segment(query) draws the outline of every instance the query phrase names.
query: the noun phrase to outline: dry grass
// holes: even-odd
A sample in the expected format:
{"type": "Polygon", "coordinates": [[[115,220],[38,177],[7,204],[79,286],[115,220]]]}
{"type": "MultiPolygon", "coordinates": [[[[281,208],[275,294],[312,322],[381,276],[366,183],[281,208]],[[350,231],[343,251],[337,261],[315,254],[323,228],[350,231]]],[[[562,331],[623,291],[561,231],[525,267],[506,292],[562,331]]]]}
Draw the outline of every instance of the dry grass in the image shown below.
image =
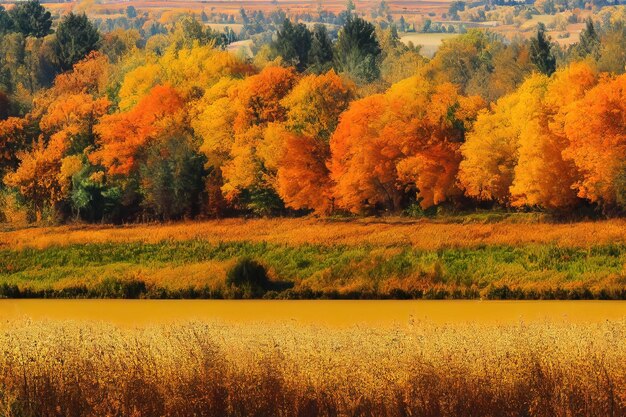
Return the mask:
{"type": "MultiPolygon", "coordinates": [[[[187,0],[171,1],[133,0],[122,2],[106,2],[95,4],[89,1],[81,0],[64,3],[50,3],[45,6],[54,10],[86,9],[93,13],[105,13],[117,10],[123,10],[128,5],[133,4],[138,10],[165,11],[176,9],[184,9],[191,10],[199,14],[203,9],[207,12],[224,13],[238,16],[241,8],[249,11],[254,10],[259,10],[269,14],[279,8],[295,13],[308,13],[315,14],[317,10],[317,2],[301,0],[283,0],[277,5],[273,0],[247,0],[200,2],[187,0]]],[[[387,1],[394,15],[411,15],[427,11],[434,10],[440,13],[447,11],[450,0],[393,1],[387,1]]],[[[323,0],[323,10],[339,13],[345,10],[345,0],[323,0]]],[[[355,3],[358,10],[364,13],[378,7],[380,3],[378,0],[356,0],[355,3]]]]}
{"type": "Polygon", "coordinates": [[[260,219],[256,220],[229,219],[225,220],[158,225],[102,226],[72,226],[31,228],[5,232],[0,235],[0,248],[11,249],[36,248],[91,243],[127,243],[131,242],[152,243],[167,241],[204,240],[211,243],[248,241],[293,245],[309,244],[362,246],[367,245],[390,247],[403,246],[426,250],[436,250],[444,248],[468,248],[486,245],[503,245],[550,244],[562,247],[585,248],[598,245],[626,243],[626,220],[618,219],[603,221],[561,224],[541,223],[527,223],[519,224],[503,222],[486,224],[470,224],[442,223],[426,220],[412,221],[401,219],[367,219],[340,221],[308,219],[260,219]]]}
{"type": "Polygon", "coordinates": [[[12,322],[0,329],[0,416],[21,416],[373,416],[622,416],[626,414],[626,322],[616,321],[597,324],[547,323],[504,325],[436,325],[427,321],[390,329],[360,327],[336,329],[282,324],[233,325],[196,323],[129,329],[87,322],[12,322]]]}

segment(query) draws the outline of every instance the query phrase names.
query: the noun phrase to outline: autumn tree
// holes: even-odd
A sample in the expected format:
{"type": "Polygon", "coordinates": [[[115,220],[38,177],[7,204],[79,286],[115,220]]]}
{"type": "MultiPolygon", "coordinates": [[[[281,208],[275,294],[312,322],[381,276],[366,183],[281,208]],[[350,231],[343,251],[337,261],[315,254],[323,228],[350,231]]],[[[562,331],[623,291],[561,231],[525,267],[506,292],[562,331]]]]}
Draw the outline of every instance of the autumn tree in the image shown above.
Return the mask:
{"type": "Polygon", "coordinates": [[[460,97],[455,88],[449,84],[434,86],[421,77],[416,76],[395,84],[385,95],[374,95],[352,103],[348,110],[343,114],[331,141],[331,178],[335,183],[334,194],[339,206],[354,212],[369,208],[400,209],[405,198],[415,194],[424,208],[444,201],[460,192],[455,185],[460,155],[458,149],[466,131],[479,108],[483,105],[481,99],[460,97]]]}
{"type": "Polygon", "coordinates": [[[69,165],[65,162],[67,157],[83,153],[87,148],[95,143],[94,126],[107,111],[110,103],[102,94],[104,89],[103,76],[106,72],[108,61],[96,53],[77,64],[74,70],[58,77],[51,88],[36,97],[32,111],[26,117],[26,121],[13,126],[12,135],[19,134],[23,136],[27,125],[36,125],[32,132],[27,132],[26,140],[35,141],[34,147],[18,152],[19,166],[5,176],[5,184],[14,188],[32,203],[35,211],[40,219],[45,208],[54,208],[63,201],[68,199],[71,188],[68,184],[70,180],[66,175],[70,171],[66,169],[69,165]]]}
{"type": "Polygon", "coordinates": [[[572,187],[578,174],[573,164],[564,158],[563,151],[568,145],[568,140],[564,132],[564,118],[571,109],[572,104],[594,85],[597,79],[595,71],[586,64],[579,63],[559,71],[551,78],[538,74],[532,76],[515,92],[499,100],[490,111],[483,111],[479,116],[461,149],[463,157],[460,167],[459,182],[467,195],[478,199],[495,201],[516,206],[537,206],[550,209],[561,209],[571,207],[578,202],[572,187]]]}
{"type": "Polygon", "coordinates": [[[27,121],[22,118],[11,117],[0,121],[0,178],[2,178],[6,172],[17,168],[19,160],[18,153],[26,149],[30,144],[26,133],[27,121]]]}
{"type": "Polygon", "coordinates": [[[620,205],[624,209],[624,173],[626,169],[626,108],[625,104],[626,94],[626,76],[622,75],[615,78],[604,78],[597,86],[590,90],[578,101],[572,104],[571,109],[565,117],[564,129],[570,144],[564,151],[564,155],[573,161],[581,174],[581,178],[575,185],[578,196],[600,205],[607,209],[620,205]]]}
{"type": "Polygon", "coordinates": [[[277,171],[277,187],[279,194],[288,206],[297,209],[313,209],[321,213],[326,213],[332,210],[333,200],[331,193],[331,184],[327,164],[330,158],[330,137],[335,130],[341,114],[348,106],[353,96],[353,87],[345,82],[332,70],[320,76],[311,75],[303,78],[282,102],[288,110],[283,132],[279,136],[278,153],[282,152],[277,171]]]}
{"type": "Polygon", "coordinates": [[[353,96],[353,85],[337,75],[333,69],[322,75],[310,75],[302,78],[282,101],[281,103],[286,109],[286,115],[285,124],[288,129],[297,133],[316,138],[327,143],[336,127],[341,114],[347,107],[353,96]]]}
{"type": "Polygon", "coordinates": [[[565,159],[562,154],[569,142],[564,131],[564,117],[571,109],[572,103],[581,98],[597,81],[597,76],[594,70],[584,63],[578,63],[562,70],[557,71],[546,85],[546,89],[534,94],[538,100],[523,120],[519,138],[518,159],[511,191],[513,205],[539,206],[550,209],[570,209],[579,202],[572,185],[578,180],[578,172],[572,161],[565,159]]]}
{"type": "Polygon", "coordinates": [[[260,214],[266,214],[272,211],[282,208],[282,204],[275,191],[275,171],[267,169],[262,158],[257,154],[257,150],[264,138],[264,130],[269,123],[285,121],[287,110],[281,102],[296,82],[296,72],[291,68],[286,68],[269,66],[265,68],[262,72],[245,80],[237,89],[234,103],[237,113],[234,119],[234,139],[230,154],[231,158],[222,169],[224,181],[223,192],[229,201],[237,200],[260,214]]]}
{"type": "Polygon", "coordinates": [[[280,121],[284,120],[287,111],[280,101],[289,93],[296,80],[296,76],[295,71],[291,68],[285,68],[272,66],[264,69],[261,73],[247,78],[237,91],[237,115],[234,125],[236,133],[244,131],[249,127],[257,125],[262,125],[269,122],[280,121]]]}
{"type": "Polygon", "coordinates": [[[255,73],[255,69],[247,62],[225,51],[216,50],[211,45],[203,46],[196,45],[190,48],[177,49],[170,46],[161,57],[144,60],[141,65],[136,66],[125,74],[119,89],[119,108],[124,111],[128,110],[138,103],[154,86],[161,84],[168,84],[177,89],[185,101],[197,100],[209,89],[224,77],[242,78],[255,73]]]}
{"type": "Polygon", "coordinates": [[[458,175],[459,183],[467,195],[478,200],[486,200],[495,201],[506,204],[510,203],[510,187],[513,182],[515,169],[518,158],[519,137],[521,128],[522,113],[533,104],[535,91],[545,80],[536,78],[525,82],[518,92],[502,98],[492,105],[491,110],[483,110],[478,116],[471,131],[466,135],[466,142],[462,145],[461,150],[463,157],[458,175]]]}
{"type": "Polygon", "coordinates": [[[166,85],[153,87],[147,96],[142,99],[133,109],[127,112],[108,115],[101,118],[95,130],[99,137],[97,143],[99,147],[90,156],[91,162],[104,165],[109,175],[127,175],[136,168],[137,156],[142,147],[172,125],[180,122],[181,114],[184,104],[183,100],[176,90],[166,85]]]}
{"type": "Polygon", "coordinates": [[[195,133],[202,141],[200,149],[207,158],[209,165],[215,168],[219,168],[228,160],[235,136],[234,123],[237,116],[237,109],[235,103],[237,90],[243,81],[225,77],[205,92],[203,98],[194,104],[191,125],[195,133]]]}
{"type": "Polygon", "coordinates": [[[62,136],[56,136],[46,145],[43,140],[38,141],[30,151],[20,152],[17,156],[20,162],[17,171],[9,172],[4,178],[4,183],[8,186],[14,188],[32,204],[37,220],[41,220],[45,208],[53,206],[61,201],[66,197],[63,193],[59,176],[62,159],[67,149],[62,136]]]}

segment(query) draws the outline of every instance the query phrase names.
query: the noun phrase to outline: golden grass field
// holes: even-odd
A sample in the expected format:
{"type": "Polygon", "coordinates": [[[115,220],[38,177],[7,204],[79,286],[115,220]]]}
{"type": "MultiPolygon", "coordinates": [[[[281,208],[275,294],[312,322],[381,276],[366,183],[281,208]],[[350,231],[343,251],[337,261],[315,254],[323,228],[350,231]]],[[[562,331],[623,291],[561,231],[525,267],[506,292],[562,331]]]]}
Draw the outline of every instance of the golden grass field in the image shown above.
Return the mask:
{"type": "Polygon", "coordinates": [[[420,51],[425,57],[432,58],[439,48],[444,40],[451,39],[459,35],[458,34],[450,33],[406,33],[400,36],[400,40],[407,45],[410,41],[415,46],[422,46],[420,51]]]}
{"type": "MultiPolygon", "coordinates": [[[[208,13],[224,13],[238,16],[241,8],[248,10],[259,10],[264,12],[270,12],[279,8],[294,13],[316,13],[318,8],[318,2],[305,0],[281,0],[277,2],[270,0],[213,0],[203,1],[183,0],[179,1],[167,0],[162,1],[154,0],[140,0],[95,2],[91,0],[82,0],[63,3],[50,3],[45,5],[54,10],[65,11],[73,9],[86,10],[93,14],[100,14],[105,15],[117,10],[124,11],[127,6],[132,5],[141,10],[148,10],[158,12],[173,10],[182,10],[199,14],[204,10],[208,13]]],[[[402,15],[409,15],[420,14],[433,11],[445,12],[451,0],[426,0],[422,1],[408,0],[391,0],[387,2],[393,14],[402,15]]],[[[345,10],[346,4],[345,0],[323,0],[322,5],[325,10],[337,13],[345,10]]],[[[364,12],[377,8],[381,2],[377,0],[355,0],[354,2],[358,11],[364,12]]]]}
{"type": "Polygon", "coordinates": [[[387,247],[405,246],[426,250],[435,250],[445,248],[469,248],[484,245],[502,245],[549,244],[564,247],[586,248],[597,245],[626,243],[626,220],[620,219],[566,223],[531,222],[457,223],[397,218],[369,218],[345,220],[291,219],[278,218],[274,219],[233,219],[165,224],[114,226],[79,225],[27,228],[0,233],[0,248],[11,249],[36,248],[43,249],[48,247],[90,243],[156,243],[166,241],[181,241],[197,239],[212,243],[245,241],[295,245],[311,244],[360,246],[371,245],[387,247]]]}
{"type": "Polygon", "coordinates": [[[0,414],[6,417],[21,416],[382,416],[536,416],[554,417],[585,416],[622,416],[626,414],[626,322],[576,323],[569,322],[498,324],[436,324],[416,321],[404,327],[382,328],[364,326],[340,328],[295,324],[263,324],[185,323],[132,328],[124,328],[104,323],[71,321],[12,321],[0,324],[0,414]]]}

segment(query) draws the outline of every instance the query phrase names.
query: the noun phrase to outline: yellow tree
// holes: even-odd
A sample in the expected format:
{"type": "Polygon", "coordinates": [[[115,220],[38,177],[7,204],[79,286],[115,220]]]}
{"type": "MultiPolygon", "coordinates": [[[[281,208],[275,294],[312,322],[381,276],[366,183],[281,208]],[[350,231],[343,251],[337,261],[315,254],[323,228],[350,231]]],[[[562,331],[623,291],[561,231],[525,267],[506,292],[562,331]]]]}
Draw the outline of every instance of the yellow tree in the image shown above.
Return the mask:
{"type": "Polygon", "coordinates": [[[520,135],[528,120],[535,114],[547,87],[548,79],[542,75],[533,75],[515,92],[497,101],[489,111],[483,110],[478,116],[461,149],[463,159],[460,164],[458,179],[460,185],[468,196],[481,200],[490,200],[508,204],[511,200],[510,189],[515,177],[515,172],[519,157],[520,135]]]}
{"type": "Polygon", "coordinates": [[[295,83],[297,78],[295,70],[291,68],[273,67],[267,67],[258,74],[247,78],[232,91],[233,97],[233,107],[236,113],[234,118],[233,129],[234,136],[229,160],[224,166],[222,171],[224,182],[223,191],[229,201],[233,202],[241,196],[243,203],[259,213],[265,213],[279,207],[281,203],[276,195],[273,183],[269,178],[275,178],[275,172],[271,172],[265,165],[263,159],[256,153],[264,138],[264,131],[269,123],[285,121],[287,111],[282,102],[295,83]]]}
{"type": "Polygon", "coordinates": [[[26,116],[26,122],[38,123],[41,134],[33,148],[18,154],[19,166],[5,177],[5,184],[15,188],[33,204],[39,219],[45,206],[53,206],[67,197],[69,191],[68,187],[63,187],[63,179],[61,174],[62,162],[68,155],[81,153],[94,142],[93,128],[99,118],[106,114],[110,103],[107,98],[102,96],[105,90],[109,66],[107,58],[97,53],[93,53],[84,60],[76,64],[73,70],[57,77],[51,89],[44,92],[35,99],[33,111],[26,116]]]}
{"type": "Polygon", "coordinates": [[[200,150],[206,155],[209,166],[219,168],[229,159],[230,151],[234,141],[234,123],[237,112],[235,104],[237,86],[244,81],[231,78],[223,78],[204,93],[203,99],[197,101],[191,109],[191,125],[196,135],[202,139],[200,150]]]}
{"type": "Polygon", "coordinates": [[[563,130],[564,116],[571,108],[571,103],[583,96],[585,92],[597,82],[596,72],[584,63],[577,63],[555,73],[542,94],[536,94],[542,100],[527,113],[520,134],[518,151],[519,155],[515,172],[515,178],[510,190],[512,195],[512,204],[518,206],[527,205],[555,209],[569,208],[578,203],[577,194],[572,186],[578,180],[578,172],[572,161],[564,159],[562,152],[568,145],[568,140],[563,130]]]}
{"type": "Polygon", "coordinates": [[[188,48],[179,49],[172,44],[161,57],[146,56],[145,62],[132,69],[126,73],[120,87],[119,96],[120,101],[119,106],[122,111],[128,110],[138,103],[153,87],[159,84],[167,84],[177,89],[185,101],[196,100],[203,96],[206,90],[210,88],[224,77],[233,78],[240,78],[255,74],[255,69],[249,64],[230,53],[216,49],[209,45],[201,46],[196,44],[188,48]]]}
{"type": "Polygon", "coordinates": [[[53,137],[49,143],[45,144],[43,140],[38,141],[30,152],[22,152],[17,155],[20,162],[18,170],[6,174],[4,181],[7,186],[17,189],[19,193],[32,203],[38,221],[41,220],[44,208],[48,205],[54,205],[65,198],[59,176],[63,157],[67,148],[63,137],[53,137]]]}
{"type": "Polygon", "coordinates": [[[5,120],[0,120],[0,177],[8,170],[16,168],[18,163],[17,152],[23,149],[29,144],[25,129],[26,129],[27,123],[26,119],[13,117],[11,117],[5,120]]]}

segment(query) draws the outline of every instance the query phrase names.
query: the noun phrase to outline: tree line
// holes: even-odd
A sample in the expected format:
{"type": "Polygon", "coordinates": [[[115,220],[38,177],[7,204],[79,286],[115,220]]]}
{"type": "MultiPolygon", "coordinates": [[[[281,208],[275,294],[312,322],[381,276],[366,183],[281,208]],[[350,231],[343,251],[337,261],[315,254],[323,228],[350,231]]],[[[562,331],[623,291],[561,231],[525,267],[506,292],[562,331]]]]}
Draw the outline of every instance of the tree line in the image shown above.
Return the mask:
{"type": "Polygon", "coordinates": [[[1,211],[5,221],[23,212],[31,220],[138,221],[241,215],[322,214],[421,211],[445,205],[461,208],[500,207],[573,211],[590,209],[613,215],[626,209],[626,138],[625,79],[615,47],[622,39],[622,25],[600,26],[589,20],[578,44],[559,54],[541,27],[533,40],[509,42],[489,32],[474,30],[444,43],[432,61],[421,57],[416,49],[401,45],[392,29],[382,30],[355,16],[350,16],[334,42],[320,26],[312,29],[285,19],[262,60],[252,61],[223,50],[211,34],[185,18],[170,31],[165,42],[141,45],[118,34],[120,48],[103,47],[102,37],[83,15],[67,14],[54,30],[59,37],[71,26],[74,48],[83,41],[93,47],[66,53],[72,68],[55,76],[49,87],[36,89],[30,102],[17,107],[24,80],[0,96],[0,141],[1,211]]]}

